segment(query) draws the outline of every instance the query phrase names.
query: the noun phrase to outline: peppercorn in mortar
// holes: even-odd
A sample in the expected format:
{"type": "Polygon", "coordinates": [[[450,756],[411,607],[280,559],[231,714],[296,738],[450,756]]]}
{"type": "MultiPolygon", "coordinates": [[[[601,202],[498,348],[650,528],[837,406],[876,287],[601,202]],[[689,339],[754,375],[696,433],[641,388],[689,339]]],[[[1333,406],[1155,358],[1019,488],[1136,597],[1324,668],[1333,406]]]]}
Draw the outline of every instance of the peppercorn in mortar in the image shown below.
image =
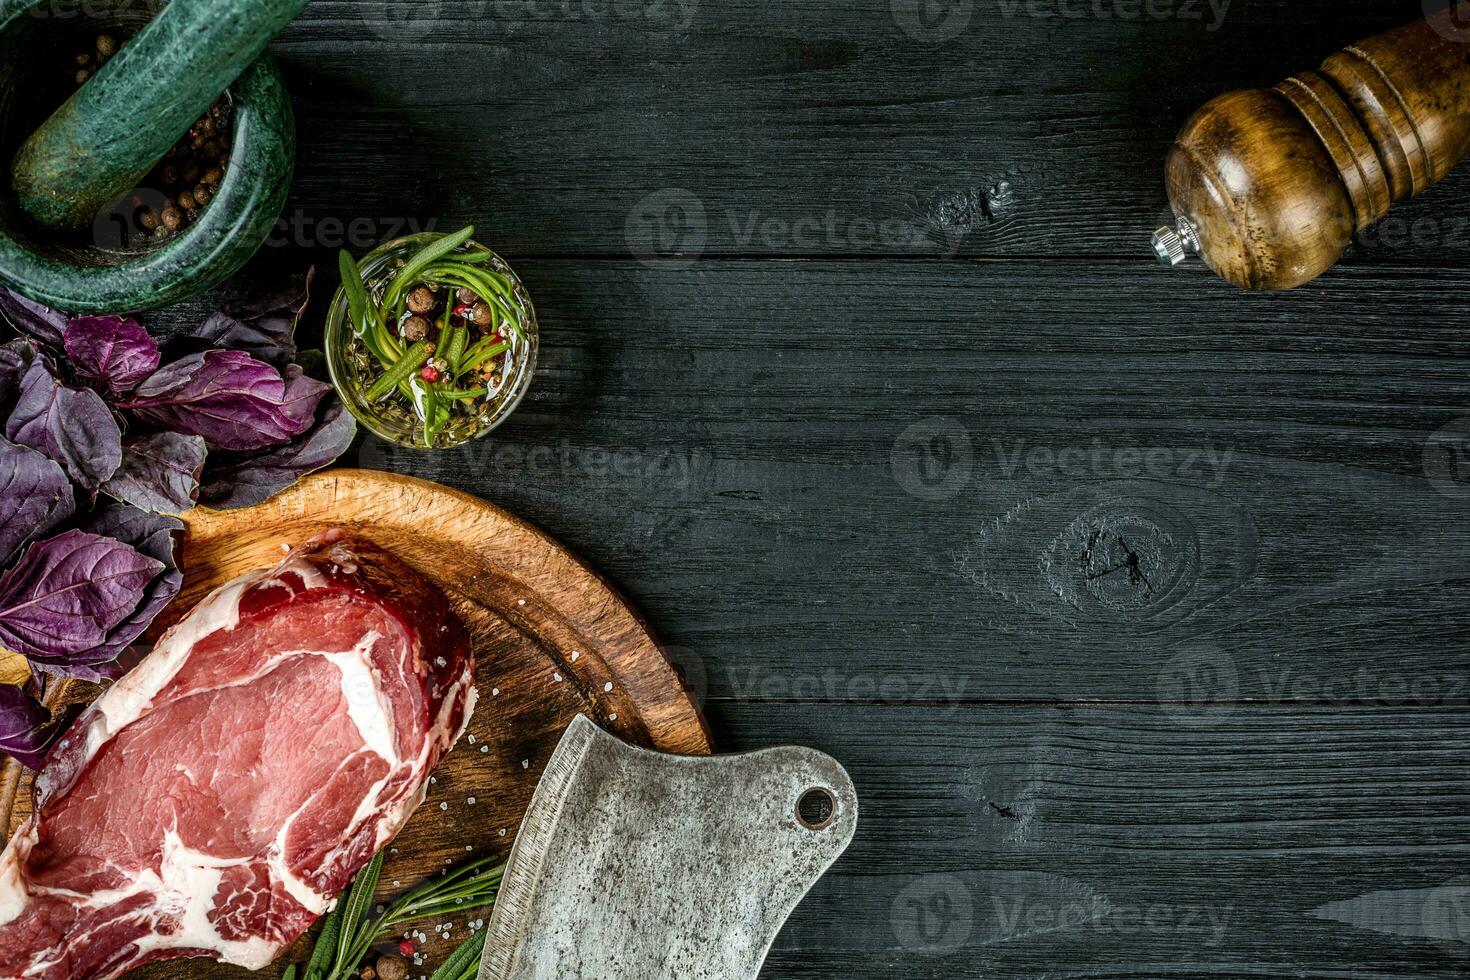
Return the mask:
{"type": "MultiPolygon", "coordinates": [[[[123,239],[169,239],[196,221],[218,192],[229,166],[229,153],[233,128],[232,107],[228,95],[222,95],[210,108],[168,152],[166,156],[120,204],[120,208],[112,213],[121,217],[123,239]]],[[[127,42],[105,33],[97,36],[90,50],[79,51],[74,57],[75,83],[80,87],[127,42]]]]}

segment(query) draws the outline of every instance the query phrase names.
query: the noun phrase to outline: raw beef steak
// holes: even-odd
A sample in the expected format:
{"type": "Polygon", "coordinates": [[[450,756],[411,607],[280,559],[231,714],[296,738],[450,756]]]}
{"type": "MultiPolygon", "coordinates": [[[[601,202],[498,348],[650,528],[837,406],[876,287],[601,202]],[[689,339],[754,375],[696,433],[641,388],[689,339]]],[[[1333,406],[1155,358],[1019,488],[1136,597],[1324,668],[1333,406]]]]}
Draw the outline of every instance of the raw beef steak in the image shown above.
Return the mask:
{"type": "Polygon", "coordinates": [[[262,968],[330,906],[355,872],[396,834],[423,798],[426,777],[463,731],[474,706],[473,666],[467,633],[441,593],[418,573],[370,543],[330,532],[296,550],[277,568],[240,577],[211,594],[170,631],[147,658],[85,711],[53,751],[35,781],[35,815],[0,856],[0,977],[82,980],[114,977],[149,960],[206,955],[249,968],[262,968]]]}

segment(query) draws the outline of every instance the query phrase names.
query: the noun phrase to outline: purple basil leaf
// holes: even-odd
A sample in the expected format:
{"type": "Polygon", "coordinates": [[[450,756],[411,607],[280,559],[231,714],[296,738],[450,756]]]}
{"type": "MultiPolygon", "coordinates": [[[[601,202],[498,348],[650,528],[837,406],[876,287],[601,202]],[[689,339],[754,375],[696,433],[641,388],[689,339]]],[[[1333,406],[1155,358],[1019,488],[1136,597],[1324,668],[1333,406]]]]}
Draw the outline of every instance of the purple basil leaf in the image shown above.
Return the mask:
{"type": "Polygon", "coordinates": [[[33,343],[27,339],[19,338],[0,346],[0,412],[8,412],[19,396],[23,377],[37,356],[37,351],[33,343]]]}
{"type": "Polygon", "coordinates": [[[285,390],[280,407],[281,425],[294,430],[293,434],[298,435],[308,430],[316,420],[318,410],[325,395],[331,390],[330,386],[305,374],[302,368],[293,363],[287,365],[283,370],[285,390]]]}
{"type": "Polygon", "coordinates": [[[115,397],[133,389],[160,367],[160,354],[158,344],[136,320],[115,316],[87,316],[71,319],[64,333],[64,345],[74,370],[83,378],[98,382],[115,397]]]}
{"type": "Polygon", "coordinates": [[[39,769],[55,740],[69,727],[80,705],[55,714],[41,704],[21,686],[0,683],[0,751],[13,757],[29,768],[39,769]]]}
{"type": "Polygon", "coordinates": [[[75,509],[75,498],[71,483],[59,464],[34,450],[0,438],[0,566],[6,564],[22,546],[50,530],[71,516],[75,509]]]}
{"type": "Polygon", "coordinates": [[[42,343],[57,349],[63,347],[63,333],[69,319],[67,315],[0,286],[0,311],[16,329],[42,343]]]}
{"type": "Polygon", "coordinates": [[[163,563],[116,539],[75,529],[27,546],[14,566],[0,576],[0,644],[26,656],[65,666],[67,655],[85,652],[107,641],[111,632],[131,616],[143,601],[147,586],[165,567],[163,563]]]}
{"type": "Polygon", "coordinates": [[[68,387],[57,380],[46,357],[35,357],[22,377],[19,397],[6,423],[5,433],[12,441],[38,450],[62,465],[72,480],[93,492],[111,476],[121,462],[121,432],[113,414],[95,391],[68,387]]]}
{"type": "Polygon", "coordinates": [[[235,304],[213,314],[191,332],[191,336],[222,348],[243,350],[262,360],[281,368],[295,359],[294,330],[307,303],[314,270],[309,270],[305,276],[296,280],[280,291],[247,304],[235,304]]]}
{"type": "Polygon", "coordinates": [[[116,499],[146,511],[157,513],[178,513],[191,507],[198,498],[200,477],[206,457],[206,446],[202,437],[164,431],[128,439],[124,444],[122,463],[111,479],[101,487],[102,491],[116,499]]]}
{"type": "Polygon", "coordinates": [[[320,419],[312,429],[288,445],[246,458],[231,458],[217,464],[213,456],[206,468],[200,503],[219,509],[230,509],[255,505],[289,487],[302,477],[333,462],[348,448],[356,434],[356,421],[339,400],[333,399],[324,404],[320,419]]]}
{"type": "Polygon", "coordinates": [[[62,673],[93,681],[114,678],[127,670],[135,662],[128,649],[180,591],[183,576],[177,555],[185,526],[176,518],[154,515],[120,503],[100,506],[82,530],[121,541],[164,566],[146,587],[142,601],[134,612],[110,632],[106,641],[93,648],[71,655],[62,668],[34,659],[31,664],[42,671],[62,673]]]}
{"type": "MultiPolygon", "coordinates": [[[[311,423],[297,418],[299,412],[287,406],[287,383],[275,368],[240,351],[210,350],[184,357],[154,372],[122,407],[161,428],[203,437],[210,447],[235,451],[251,451],[286,443],[311,423]]],[[[292,407],[305,397],[304,391],[291,391],[292,407]]]]}
{"type": "Polygon", "coordinates": [[[297,350],[290,333],[278,334],[271,331],[280,326],[280,321],[272,321],[268,326],[239,320],[223,312],[215,312],[190,335],[217,347],[244,351],[265,362],[281,367],[293,360],[297,350]]]}

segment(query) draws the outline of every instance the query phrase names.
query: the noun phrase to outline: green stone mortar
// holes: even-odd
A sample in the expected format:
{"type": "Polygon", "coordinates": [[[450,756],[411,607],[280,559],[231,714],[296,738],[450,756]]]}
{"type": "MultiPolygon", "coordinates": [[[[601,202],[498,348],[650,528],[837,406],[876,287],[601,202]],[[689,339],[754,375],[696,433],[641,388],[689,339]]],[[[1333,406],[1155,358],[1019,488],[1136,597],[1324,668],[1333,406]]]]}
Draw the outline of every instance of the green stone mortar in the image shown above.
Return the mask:
{"type": "Polygon", "coordinates": [[[232,274],[258,249],[278,219],[289,186],[294,157],[294,121],[280,72],[263,51],[270,38],[304,6],[306,0],[191,0],[167,4],[153,0],[0,0],[0,154],[12,159],[13,193],[0,193],[0,283],[67,312],[113,312],[157,307],[196,294],[232,274]],[[193,224],[167,240],[109,234],[109,206],[127,194],[227,87],[235,111],[229,166],[217,194],[193,224]],[[133,37],[126,46],[69,98],[48,82],[77,48],[77,41],[104,31],[133,37]],[[62,106],[49,117],[36,118],[37,106],[62,106]]]}

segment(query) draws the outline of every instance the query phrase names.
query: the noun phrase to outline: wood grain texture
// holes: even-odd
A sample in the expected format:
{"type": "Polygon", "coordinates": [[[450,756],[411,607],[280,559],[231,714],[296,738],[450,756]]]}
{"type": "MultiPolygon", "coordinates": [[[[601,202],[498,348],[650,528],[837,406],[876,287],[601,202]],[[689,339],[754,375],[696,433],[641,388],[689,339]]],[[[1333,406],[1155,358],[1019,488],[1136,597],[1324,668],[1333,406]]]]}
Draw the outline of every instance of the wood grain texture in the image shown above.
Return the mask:
{"type": "Polygon", "coordinates": [[[766,967],[765,980],[913,977],[1451,977],[1468,962],[1445,911],[1464,869],[1466,769],[1466,496],[1456,453],[1470,396],[1469,275],[1454,269],[1397,273],[1340,265],[1313,288],[1282,295],[1240,294],[1203,271],[1175,277],[1142,261],[709,261],[684,270],[628,262],[531,261],[522,266],[546,327],[541,372],[523,409],[486,441],[449,454],[407,455],[365,441],[360,464],[426,476],[488,497],[548,528],[611,575],[646,613],[704,701],[723,749],[808,743],[851,765],[865,809],[855,848],[797,911],[766,967]],[[1047,575],[1041,560],[1110,514],[1131,522],[1097,549],[1121,575],[1047,575]],[[927,876],[957,876],[975,912],[955,948],[922,952],[947,930],[946,896],[927,876]],[[1053,927],[1046,920],[1092,913],[1098,895],[1111,904],[1100,925],[1053,927]],[[1039,808],[1041,835],[1016,834],[1030,807],[1039,808]],[[1158,593],[1132,576],[1125,540],[1158,593]],[[1427,913],[1446,942],[1412,932],[1427,913]],[[1206,913],[1230,917],[1214,945],[1206,913]],[[1086,455],[1059,469],[1056,455],[1079,447],[1086,455]],[[1161,471],[1143,453],[1170,449],[1161,471]],[[948,424],[903,434],[928,418],[948,424]],[[1157,904],[1157,927],[1137,924],[1157,904]]]}
{"type": "MultiPolygon", "coordinates": [[[[390,226],[437,220],[445,228],[476,219],[512,263],[533,255],[628,256],[630,228],[667,217],[663,230],[705,255],[1082,256],[1151,260],[1148,237],[1167,211],[1163,167],[1171,141],[1191,111],[1228,89],[1270,85],[1348,44],[1422,15],[1422,0],[1179,0],[1154,4],[1164,15],[1145,15],[1143,4],[1107,0],[1099,17],[1081,0],[962,0],[927,7],[916,0],[803,0],[775,5],[752,0],[642,0],[613,4],[564,0],[317,0],[275,46],[297,100],[303,143],[281,246],[318,245],[326,253],[358,221],[357,235],[390,237],[390,226]],[[427,70],[425,52],[458,71],[427,70]]],[[[1470,176],[1458,174],[1362,240],[1371,261],[1455,263],[1470,253],[1470,221],[1457,220],[1470,176]]]]}
{"type": "Polygon", "coordinates": [[[964,707],[947,713],[899,706],[766,705],[715,705],[711,719],[733,749],[766,744],[774,731],[844,759],[865,809],[853,846],[787,925],[762,975],[765,980],[816,980],[833,977],[976,978],[1452,978],[1470,968],[1470,937],[1461,903],[1469,896],[1470,794],[1464,762],[1470,741],[1464,710],[1327,708],[1198,710],[1156,705],[964,707]]]}
{"type": "MultiPolygon", "coordinates": [[[[1445,910],[1465,865],[1470,492],[1469,173],[1463,168],[1387,216],[1317,283],[1287,295],[1242,295],[1204,269],[1156,270],[1146,237],[1165,217],[1164,159],[1190,112],[1227,89],[1261,87],[1423,12],[1422,0],[1232,0],[1217,26],[1209,5],[1182,1],[1158,18],[1125,0],[1064,18],[1050,1],[747,0],[618,4],[315,0],[275,46],[296,102],[302,140],[286,225],[227,293],[255,294],[315,261],[321,310],[343,241],[361,250],[404,230],[469,222],[523,274],[543,320],[542,364],[528,400],[506,425],[475,446],[435,456],[399,456],[365,440],[359,464],[441,480],[537,523],[612,578],[643,612],[704,701],[722,749],[806,742],[844,761],[857,779],[865,816],[854,848],[788,923],[762,980],[929,978],[1435,978],[1461,975],[1468,959],[1445,910]],[[923,951],[947,934],[946,892],[921,885],[929,875],[959,877],[974,914],[952,950],[923,951]],[[1123,910],[1098,926],[1048,926],[1098,897],[1123,910]],[[651,229],[668,232],[675,262],[638,263],[651,229]],[[1222,939],[1199,922],[1229,912],[1222,939]],[[1160,902],[1159,927],[1138,924],[1160,902]]],[[[148,321],[159,328],[199,319],[210,299],[148,321]]]]}
{"type": "MultiPolygon", "coordinates": [[[[697,708],[637,614],[599,576],[540,531],[484,501],[407,477],[342,469],[316,474],[257,508],[223,512],[196,509],[185,514],[184,590],[149,632],[154,639],[209,592],[245,572],[275,564],[289,546],[331,527],[349,528],[395,553],[443,589],[472,632],[480,700],[465,737],[435,770],[425,803],[392,845],[379,894],[399,893],[421,878],[475,855],[508,852],[539,776],[570,719],[581,712],[629,742],[678,754],[707,754],[712,746],[697,708]]],[[[151,965],[132,975],[155,978],[240,976],[246,972],[196,959],[151,965]]],[[[436,938],[422,945],[435,963],[457,943],[436,938]]],[[[24,786],[10,820],[13,828],[31,812],[24,786]]],[[[462,941],[468,915],[455,920],[462,941]]]]}
{"type": "Polygon", "coordinates": [[[1456,427],[1470,401],[1462,311],[1470,301],[1470,277],[1449,271],[1400,280],[1339,267],[1329,288],[1243,297],[1205,272],[1176,279],[1162,270],[1069,263],[707,263],[686,271],[571,261],[533,262],[524,270],[548,329],[539,376],[520,412],[485,442],[426,456],[364,442],[358,462],[476,491],[551,529],[627,589],[714,697],[913,701],[1155,699],[1191,664],[1224,655],[1234,666],[1234,697],[1273,701],[1353,696],[1363,682],[1374,697],[1394,698],[1400,676],[1441,701],[1464,691],[1469,497],[1461,485],[1456,427]]]}

